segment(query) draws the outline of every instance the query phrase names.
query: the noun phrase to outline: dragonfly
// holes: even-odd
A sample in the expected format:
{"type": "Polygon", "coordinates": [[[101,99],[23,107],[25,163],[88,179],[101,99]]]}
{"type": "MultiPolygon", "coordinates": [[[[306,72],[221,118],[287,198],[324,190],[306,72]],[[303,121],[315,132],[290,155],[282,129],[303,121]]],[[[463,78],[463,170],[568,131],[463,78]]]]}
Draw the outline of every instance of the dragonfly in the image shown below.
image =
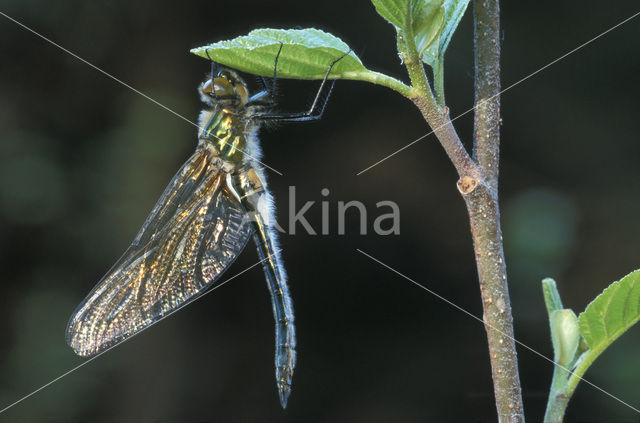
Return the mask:
{"type": "Polygon", "coordinates": [[[257,136],[258,129],[265,121],[309,121],[321,118],[335,82],[327,83],[332,68],[343,56],[330,63],[313,102],[308,110],[296,113],[274,113],[278,58],[283,48],[281,43],[274,64],[274,74],[271,80],[261,77],[263,89],[251,96],[248,86],[238,73],[211,60],[211,73],[197,89],[205,106],[199,117],[198,145],[195,152],[171,180],[130,246],[75,310],[67,326],[66,339],[69,346],[80,356],[95,356],[131,337],[202,295],[215,284],[243,250],[251,237],[256,246],[270,293],[275,324],[275,366],[276,382],[281,405],[285,409],[291,390],[292,378],[296,362],[296,342],[293,307],[280,252],[275,224],[273,198],[267,187],[265,171],[261,162],[261,150],[257,136]]]}

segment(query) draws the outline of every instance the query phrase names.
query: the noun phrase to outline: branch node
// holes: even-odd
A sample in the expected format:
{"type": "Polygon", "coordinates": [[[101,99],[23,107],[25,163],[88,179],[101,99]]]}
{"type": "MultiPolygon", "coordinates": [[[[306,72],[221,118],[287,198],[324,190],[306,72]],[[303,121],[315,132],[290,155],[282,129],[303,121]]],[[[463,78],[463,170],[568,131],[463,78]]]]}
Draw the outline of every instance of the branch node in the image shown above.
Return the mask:
{"type": "Polygon", "coordinates": [[[474,191],[478,184],[478,180],[470,176],[464,176],[457,181],[457,187],[459,191],[463,195],[467,195],[474,191]]]}

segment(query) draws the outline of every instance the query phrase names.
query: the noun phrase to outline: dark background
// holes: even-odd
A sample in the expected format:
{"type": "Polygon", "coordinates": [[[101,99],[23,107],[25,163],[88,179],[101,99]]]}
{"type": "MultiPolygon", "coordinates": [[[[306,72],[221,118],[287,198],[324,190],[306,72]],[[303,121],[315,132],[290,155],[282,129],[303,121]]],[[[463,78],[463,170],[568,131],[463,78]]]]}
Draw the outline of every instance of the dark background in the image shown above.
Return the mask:
{"type": "MultiPolygon", "coordinates": [[[[456,174],[434,137],[430,137],[362,175],[356,173],[430,130],[411,103],[388,89],[357,82],[340,81],[322,122],[284,125],[261,133],[265,162],[285,175],[268,174],[282,221],[287,222],[288,186],[296,186],[296,202],[317,201],[307,216],[314,227],[320,228],[320,200],[329,201],[332,236],[308,236],[299,225],[296,234],[281,237],[296,313],[299,359],[288,409],[279,408],[273,373],[273,319],[261,269],[254,269],[0,415],[5,422],[346,422],[431,421],[490,422],[496,420],[485,334],[481,324],[355,251],[358,247],[480,317],[482,311],[465,207],[455,188],[456,174]],[[395,200],[401,209],[401,235],[380,237],[371,231],[378,201],[395,200]],[[336,235],[337,201],[359,200],[367,204],[369,235],[358,235],[358,215],[349,214],[345,236],[336,235]]],[[[0,297],[0,409],[83,362],[64,343],[64,330],[73,309],[126,248],[169,179],[195,148],[196,128],[0,16],[0,242],[2,290],[0,297]]],[[[501,197],[505,243],[517,339],[552,358],[540,279],[555,276],[566,305],[579,312],[608,284],[640,266],[640,193],[638,123],[640,22],[639,17],[503,94],[501,197]]],[[[59,2],[5,0],[1,10],[193,121],[201,108],[195,89],[209,68],[206,61],[189,53],[189,48],[246,33],[256,27],[316,27],[332,32],[350,44],[368,67],[408,80],[395,51],[394,28],[379,18],[368,1],[194,2],[59,2]]],[[[635,0],[604,2],[590,1],[503,2],[503,84],[504,88],[638,11],[635,0]]],[[[586,374],[587,379],[638,408],[640,402],[639,328],[633,329],[613,345],[586,374]]],[[[473,106],[472,8],[468,10],[446,56],[446,95],[453,117],[473,106]]],[[[640,421],[635,411],[583,383],[569,406],[567,422],[640,421]]],[[[525,411],[530,422],[541,421],[553,365],[528,350],[518,347],[525,411]]],[[[314,98],[315,82],[286,82],[282,84],[283,109],[302,109],[314,98]]],[[[234,275],[257,261],[255,250],[249,247],[225,276],[234,275]]],[[[472,113],[454,122],[467,146],[471,138],[472,113]]]]}

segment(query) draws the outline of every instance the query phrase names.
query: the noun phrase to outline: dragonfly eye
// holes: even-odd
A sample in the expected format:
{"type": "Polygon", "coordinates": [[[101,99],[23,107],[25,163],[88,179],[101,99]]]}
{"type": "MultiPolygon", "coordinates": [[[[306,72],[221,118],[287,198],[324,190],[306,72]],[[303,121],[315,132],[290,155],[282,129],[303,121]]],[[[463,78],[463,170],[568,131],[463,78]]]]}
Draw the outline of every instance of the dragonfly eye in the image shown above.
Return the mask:
{"type": "Polygon", "coordinates": [[[205,82],[202,87],[202,92],[207,95],[213,98],[229,99],[238,98],[238,95],[234,91],[233,86],[230,85],[228,81],[218,77],[213,80],[214,82],[210,79],[205,82]]]}
{"type": "Polygon", "coordinates": [[[212,96],[213,96],[212,86],[211,79],[209,79],[203,83],[201,87],[202,94],[203,93],[212,96]]]}
{"type": "Polygon", "coordinates": [[[221,70],[213,80],[210,79],[205,82],[202,87],[202,92],[207,95],[215,99],[230,100],[236,100],[243,104],[248,100],[248,92],[245,83],[234,73],[228,70],[221,70]]]}

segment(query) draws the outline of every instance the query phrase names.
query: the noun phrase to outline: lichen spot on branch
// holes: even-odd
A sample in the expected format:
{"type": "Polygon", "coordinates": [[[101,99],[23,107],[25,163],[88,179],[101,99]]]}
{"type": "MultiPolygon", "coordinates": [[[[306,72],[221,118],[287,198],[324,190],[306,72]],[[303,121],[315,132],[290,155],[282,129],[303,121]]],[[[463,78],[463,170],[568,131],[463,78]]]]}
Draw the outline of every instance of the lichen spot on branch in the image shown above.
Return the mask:
{"type": "Polygon", "coordinates": [[[457,183],[457,187],[459,191],[462,195],[467,195],[474,191],[478,184],[477,179],[469,176],[463,176],[457,183]]]}

